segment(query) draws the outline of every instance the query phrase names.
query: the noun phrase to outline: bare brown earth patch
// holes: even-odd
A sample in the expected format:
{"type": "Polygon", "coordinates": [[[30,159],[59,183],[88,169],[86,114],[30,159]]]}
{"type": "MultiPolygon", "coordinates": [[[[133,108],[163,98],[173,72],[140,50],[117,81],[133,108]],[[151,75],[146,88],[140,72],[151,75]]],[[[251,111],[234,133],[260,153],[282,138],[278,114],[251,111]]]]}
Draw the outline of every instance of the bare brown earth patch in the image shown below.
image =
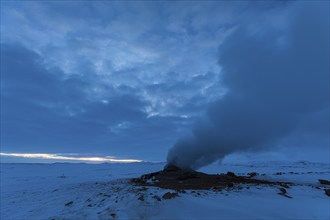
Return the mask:
{"type": "Polygon", "coordinates": [[[286,182],[277,182],[265,180],[258,179],[252,178],[257,175],[242,176],[238,176],[231,172],[229,172],[226,174],[208,174],[191,170],[183,170],[175,166],[168,165],[161,171],[143,175],[141,177],[132,179],[131,182],[132,184],[142,186],[153,186],[167,189],[182,190],[186,189],[199,190],[204,190],[209,189],[220,190],[224,188],[231,187],[237,184],[261,184],[275,186],[273,185],[282,186],[288,186],[292,183],[286,182]]]}
{"type": "Polygon", "coordinates": [[[329,180],[319,179],[319,182],[324,185],[330,185],[330,181],[329,180]]]}

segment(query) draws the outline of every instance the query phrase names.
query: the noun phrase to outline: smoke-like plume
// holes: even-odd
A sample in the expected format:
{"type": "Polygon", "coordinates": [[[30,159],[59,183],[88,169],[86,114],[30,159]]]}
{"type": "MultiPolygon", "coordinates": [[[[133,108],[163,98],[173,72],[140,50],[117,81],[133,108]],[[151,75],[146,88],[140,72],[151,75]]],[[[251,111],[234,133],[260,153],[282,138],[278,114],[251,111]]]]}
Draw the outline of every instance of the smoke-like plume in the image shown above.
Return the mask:
{"type": "Polygon", "coordinates": [[[168,164],[173,164],[185,169],[196,169],[223,158],[228,154],[239,151],[248,151],[263,150],[273,146],[296,130],[305,119],[322,111],[328,113],[329,103],[329,2],[297,2],[285,6],[280,9],[276,9],[281,15],[273,17],[266,22],[267,18],[258,17],[257,22],[246,24],[242,27],[237,28],[235,32],[225,40],[219,49],[219,63],[223,72],[222,82],[229,89],[225,97],[209,107],[204,121],[197,124],[194,128],[192,137],[178,141],[168,154],[168,164]]]}

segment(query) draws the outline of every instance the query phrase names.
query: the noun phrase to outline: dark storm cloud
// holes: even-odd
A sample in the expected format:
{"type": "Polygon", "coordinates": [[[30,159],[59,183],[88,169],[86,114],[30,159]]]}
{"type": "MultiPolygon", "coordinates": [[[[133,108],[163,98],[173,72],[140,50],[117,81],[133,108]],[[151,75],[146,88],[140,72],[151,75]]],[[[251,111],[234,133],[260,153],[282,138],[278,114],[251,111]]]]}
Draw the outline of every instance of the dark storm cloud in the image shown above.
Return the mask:
{"type": "MultiPolygon", "coordinates": [[[[133,95],[126,95],[116,94],[106,102],[91,101],[86,98],[85,92],[91,84],[79,78],[66,78],[61,71],[45,69],[42,63],[42,59],[35,53],[23,47],[3,44],[1,48],[2,65],[1,66],[1,135],[2,133],[1,144],[2,148],[11,147],[11,149],[24,151],[27,147],[35,151],[42,151],[45,147],[49,150],[54,147],[53,151],[66,151],[67,146],[71,146],[81,147],[81,150],[86,151],[90,150],[89,147],[98,146],[104,147],[110,145],[114,135],[110,128],[123,121],[136,122],[142,123],[143,120],[147,120],[143,110],[145,103],[133,95]]],[[[72,151],[71,147],[68,151],[72,151]]]]}
{"type": "MultiPolygon", "coordinates": [[[[321,147],[326,150],[329,146],[328,134],[329,130],[329,2],[297,2],[286,6],[287,14],[285,19],[286,27],[277,28],[264,21],[256,21],[243,27],[239,27],[220,47],[219,63],[224,73],[222,81],[228,87],[228,92],[225,97],[211,106],[208,110],[207,119],[195,126],[192,138],[185,139],[179,142],[169,151],[168,162],[182,167],[195,169],[222,158],[233,152],[262,150],[276,146],[284,139],[295,133],[295,139],[303,139],[307,135],[298,131],[304,127],[311,129],[308,133],[314,140],[314,145],[308,145],[312,148],[321,147]],[[314,135],[319,133],[326,141],[317,146],[320,135],[314,135]]],[[[298,147],[295,145],[287,146],[290,147],[298,147]]]]}
{"type": "Polygon", "coordinates": [[[68,76],[56,68],[46,69],[42,57],[36,53],[18,45],[1,44],[1,50],[2,63],[1,68],[1,148],[4,152],[9,149],[15,152],[53,152],[108,153],[130,157],[138,157],[142,153],[145,159],[155,159],[154,155],[160,152],[165,154],[166,146],[170,146],[179,135],[185,133],[184,127],[188,127],[187,120],[183,118],[171,116],[167,117],[148,117],[144,110],[147,104],[133,93],[137,91],[123,85],[116,89],[101,82],[97,86],[112,94],[105,100],[93,99],[89,93],[90,89],[95,87],[94,79],[87,76],[68,76]]]}

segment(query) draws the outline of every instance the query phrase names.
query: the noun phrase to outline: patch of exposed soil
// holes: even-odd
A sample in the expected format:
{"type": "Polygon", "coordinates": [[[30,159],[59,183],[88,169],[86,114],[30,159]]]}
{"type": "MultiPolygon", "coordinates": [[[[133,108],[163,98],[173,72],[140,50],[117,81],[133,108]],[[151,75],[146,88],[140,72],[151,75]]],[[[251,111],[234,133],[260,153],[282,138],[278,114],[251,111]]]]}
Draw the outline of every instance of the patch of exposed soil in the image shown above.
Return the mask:
{"type": "Polygon", "coordinates": [[[217,190],[228,187],[232,187],[236,184],[262,184],[271,185],[286,186],[290,184],[289,182],[276,182],[265,180],[256,179],[252,178],[256,175],[242,176],[238,176],[231,172],[229,172],[226,174],[207,174],[191,170],[184,170],[172,165],[168,165],[161,171],[143,175],[139,178],[135,178],[131,180],[131,184],[142,186],[154,186],[167,189],[181,190],[186,189],[193,189],[197,190],[210,189],[217,189],[217,190]]]}
{"type": "Polygon", "coordinates": [[[178,197],[178,193],[174,193],[169,192],[165,193],[162,197],[164,199],[171,199],[176,197],[177,195],[178,197]]]}
{"type": "Polygon", "coordinates": [[[330,181],[322,179],[319,179],[319,182],[324,185],[330,185],[330,181]]]}

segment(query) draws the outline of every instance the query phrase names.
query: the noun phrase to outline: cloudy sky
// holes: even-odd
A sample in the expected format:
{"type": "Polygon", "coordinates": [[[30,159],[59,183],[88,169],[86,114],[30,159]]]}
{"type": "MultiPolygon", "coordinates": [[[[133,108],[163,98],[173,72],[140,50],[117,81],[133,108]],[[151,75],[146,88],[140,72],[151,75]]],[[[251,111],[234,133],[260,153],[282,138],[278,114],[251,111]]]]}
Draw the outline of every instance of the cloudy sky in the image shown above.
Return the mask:
{"type": "MultiPolygon", "coordinates": [[[[61,155],[70,155],[125,158],[155,161],[165,160],[168,150],[182,137],[190,135],[195,122],[204,117],[210,106],[225,97],[231,86],[223,83],[224,72],[220,57],[222,48],[226,48],[228,40],[243,27],[248,30],[250,35],[259,38],[267,38],[267,33],[276,33],[275,46],[279,49],[289,47],[291,42],[287,39],[291,22],[297,15],[300,8],[310,8],[312,15],[326,7],[324,20],[329,17],[329,4],[325,2],[250,2],[246,1],[186,2],[144,1],[146,2],[64,1],[31,1],[5,2],[1,1],[1,153],[39,153],[61,155]]],[[[271,155],[291,155],[300,150],[296,158],[327,161],[329,153],[329,137],[323,129],[328,126],[329,105],[319,111],[321,116],[309,122],[313,127],[303,137],[312,136],[312,144],[302,144],[291,137],[289,143],[296,146],[287,151],[279,146],[269,151],[271,155]]],[[[325,32],[329,37],[329,27],[321,26],[325,32]]],[[[235,62],[239,67],[242,62],[239,55],[235,62]]],[[[249,53],[254,54],[254,48],[249,53]]]]}

